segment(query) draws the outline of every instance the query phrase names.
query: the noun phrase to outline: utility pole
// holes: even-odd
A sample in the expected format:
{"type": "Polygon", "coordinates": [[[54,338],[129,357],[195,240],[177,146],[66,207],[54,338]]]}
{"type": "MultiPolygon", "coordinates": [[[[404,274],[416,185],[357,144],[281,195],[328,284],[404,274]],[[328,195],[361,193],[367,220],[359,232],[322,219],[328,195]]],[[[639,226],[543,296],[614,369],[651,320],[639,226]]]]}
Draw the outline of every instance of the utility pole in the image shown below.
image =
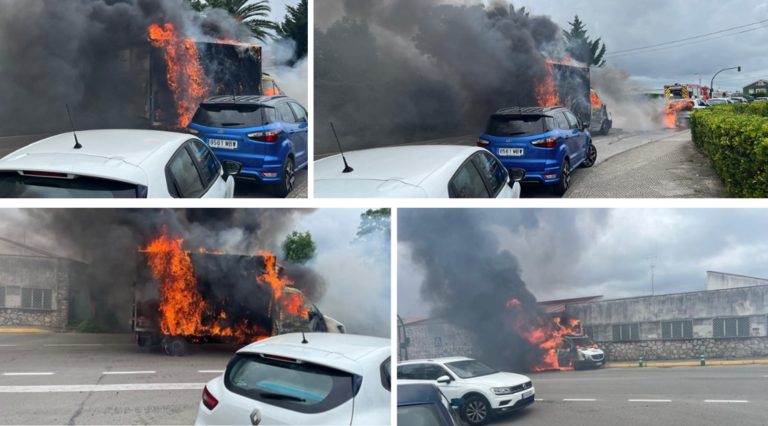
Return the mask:
{"type": "Polygon", "coordinates": [[[652,275],[651,276],[652,292],[652,296],[656,295],[655,294],[655,285],[654,281],[655,275],[655,268],[656,264],[657,256],[652,257],[648,259],[651,270],[652,275]]]}

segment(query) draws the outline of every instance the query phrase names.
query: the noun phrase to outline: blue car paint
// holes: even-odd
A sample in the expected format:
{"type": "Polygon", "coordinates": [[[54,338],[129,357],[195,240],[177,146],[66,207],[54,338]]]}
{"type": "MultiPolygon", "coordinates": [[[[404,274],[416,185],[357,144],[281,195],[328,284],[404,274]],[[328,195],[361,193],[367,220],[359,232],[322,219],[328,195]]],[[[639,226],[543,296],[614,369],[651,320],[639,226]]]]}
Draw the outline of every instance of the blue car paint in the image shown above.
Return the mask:
{"type": "Polygon", "coordinates": [[[433,405],[438,413],[442,421],[441,426],[462,426],[457,425],[453,422],[449,413],[441,401],[438,388],[434,385],[430,384],[409,384],[405,385],[398,385],[398,394],[397,403],[398,407],[413,405],[433,405]]]}

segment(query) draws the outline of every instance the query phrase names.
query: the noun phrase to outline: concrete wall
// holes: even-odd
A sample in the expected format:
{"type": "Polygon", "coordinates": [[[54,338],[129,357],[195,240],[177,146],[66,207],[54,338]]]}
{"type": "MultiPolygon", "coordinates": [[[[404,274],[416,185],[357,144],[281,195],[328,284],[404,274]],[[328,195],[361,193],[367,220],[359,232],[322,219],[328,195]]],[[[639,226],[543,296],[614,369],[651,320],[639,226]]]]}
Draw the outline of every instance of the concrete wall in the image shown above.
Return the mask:
{"type": "MultiPolygon", "coordinates": [[[[410,325],[405,325],[405,335],[411,340],[411,345],[408,349],[408,359],[425,359],[455,356],[473,356],[470,336],[466,332],[439,320],[426,320],[410,325]]],[[[404,342],[402,327],[398,327],[398,342],[404,342]]],[[[399,350],[398,360],[404,360],[404,350],[399,350]]]]}
{"type": "Polygon", "coordinates": [[[768,286],[768,279],[764,279],[723,273],[719,272],[709,271],[707,273],[707,291],[737,288],[757,286],[768,286]]]}
{"type": "Polygon", "coordinates": [[[69,290],[71,285],[82,278],[84,271],[84,267],[81,263],[66,259],[58,259],[42,257],[0,255],[0,287],[4,287],[5,293],[5,305],[0,307],[0,326],[42,326],[56,328],[65,328],[67,323],[69,304],[69,290]],[[50,309],[42,309],[22,308],[22,292],[23,288],[46,289],[51,289],[51,304],[50,309]]]}

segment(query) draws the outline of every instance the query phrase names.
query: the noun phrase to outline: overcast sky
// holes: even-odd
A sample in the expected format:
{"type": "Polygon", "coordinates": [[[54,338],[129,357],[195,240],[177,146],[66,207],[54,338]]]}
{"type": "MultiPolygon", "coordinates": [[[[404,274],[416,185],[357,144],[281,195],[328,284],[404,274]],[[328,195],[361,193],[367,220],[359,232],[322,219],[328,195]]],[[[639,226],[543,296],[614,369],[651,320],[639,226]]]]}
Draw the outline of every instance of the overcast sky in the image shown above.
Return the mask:
{"type": "MultiPolygon", "coordinates": [[[[525,6],[534,14],[548,15],[564,29],[577,13],[585,23],[592,39],[602,37],[610,53],[694,37],[768,19],[768,2],[757,0],[699,0],[695,2],[679,0],[644,0],[635,2],[610,0],[514,0],[515,7],[525,6]]],[[[636,79],[652,89],[662,90],[665,84],[680,83],[698,83],[699,77],[694,73],[700,73],[707,86],[715,73],[724,68],[743,66],[743,72],[730,71],[719,75],[714,88],[735,90],[762,78],[768,79],[768,57],[764,51],[768,35],[768,22],[758,25],[681,43],[698,43],[649,53],[610,59],[608,63],[614,63],[628,70],[636,79]],[[698,41],[755,28],[760,29],[705,42],[698,41]]],[[[316,16],[320,27],[339,16],[341,8],[338,0],[320,0],[315,5],[316,16]]],[[[445,0],[445,3],[468,3],[477,4],[477,0],[445,0]]]]}
{"type": "MultiPolygon", "coordinates": [[[[271,19],[278,22],[282,22],[284,19],[287,12],[285,5],[294,6],[299,5],[299,0],[269,0],[269,3],[272,9],[271,15],[271,19]]],[[[257,2],[259,0],[250,0],[249,4],[257,2]]]]}
{"type": "MultiPolygon", "coordinates": [[[[469,211],[472,217],[497,236],[490,241],[466,241],[467,250],[488,245],[499,251],[508,249],[519,261],[522,278],[539,301],[601,295],[607,299],[651,295],[651,262],[655,263],[655,294],[666,294],[706,290],[706,271],[711,270],[764,278],[768,278],[768,231],[765,225],[766,210],[706,209],[702,210],[564,209],[490,209],[469,211]]],[[[398,314],[403,317],[428,316],[429,308],[420,298],[420,288],[425,271],[412,261],[408,244],[400,242],[398,246],[398,314]]],[[[398,209],[398,221],[400,230],[413,215],[435,215],[434,220],[445,220],[448,215],[439,215],[436,211],[398,209]]],[[[435,234],[433,245],[438,246],[443,238],[435,234]]],[[[453,224],[447,222],[442,225],[448,233],[453,224]]]]}

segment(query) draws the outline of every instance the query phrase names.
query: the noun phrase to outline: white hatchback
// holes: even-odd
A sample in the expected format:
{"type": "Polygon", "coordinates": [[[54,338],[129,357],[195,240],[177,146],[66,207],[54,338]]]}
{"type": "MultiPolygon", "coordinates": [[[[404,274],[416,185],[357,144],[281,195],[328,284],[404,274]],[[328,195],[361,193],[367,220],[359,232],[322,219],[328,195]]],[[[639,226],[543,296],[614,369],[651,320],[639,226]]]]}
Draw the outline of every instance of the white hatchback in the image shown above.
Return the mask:
{"type": "Polygon", "coordinates": [[[198,138],[187,134],[144,130],[94,130],[77,132],[77,141],[73,133],[66,133],[42,140],[20,149],[0,159],[0,198],[232,198],[234,194],[234,176],[243,168],[239,163],[218,160],[210,149],[198,138]]]}
{"type": "Polygon", "coordinates": [[[270,338],[254,343],[240,350],[230,361],[223,375],[209,382],[204,388],[196,425],[391,425],[391,344],[389,339],[345,334],[317,333],[291,333],[270,338]]]}
{"type": "Polygon", "coordinates": [[[399,363],[397,367],[397,384],[422,383],[436,384],[448,399],[464,398],[465,402],[460,408],[461,415],[471,426],[483,425],[495,415],[520,410],[532,404],[535,398],[535,391],[530,378],[517,374],[497,371],[473,359],[462,357],[453,357],[424,360],[411,360],[399,363]]]}
{"type": "Polygon", "coordinates": [[[364,150],[345,153],[346,161],[353,171],[346,170],[343,156],[337,155],[314,162],[314,193],[316,198],[514,198],[520,198],[520,182],[525,178],[525,172],[520,169],[506,170],[497,158],[487,150],[477,147],[432,145],[428,146],[402,146],[364,150]]]}

